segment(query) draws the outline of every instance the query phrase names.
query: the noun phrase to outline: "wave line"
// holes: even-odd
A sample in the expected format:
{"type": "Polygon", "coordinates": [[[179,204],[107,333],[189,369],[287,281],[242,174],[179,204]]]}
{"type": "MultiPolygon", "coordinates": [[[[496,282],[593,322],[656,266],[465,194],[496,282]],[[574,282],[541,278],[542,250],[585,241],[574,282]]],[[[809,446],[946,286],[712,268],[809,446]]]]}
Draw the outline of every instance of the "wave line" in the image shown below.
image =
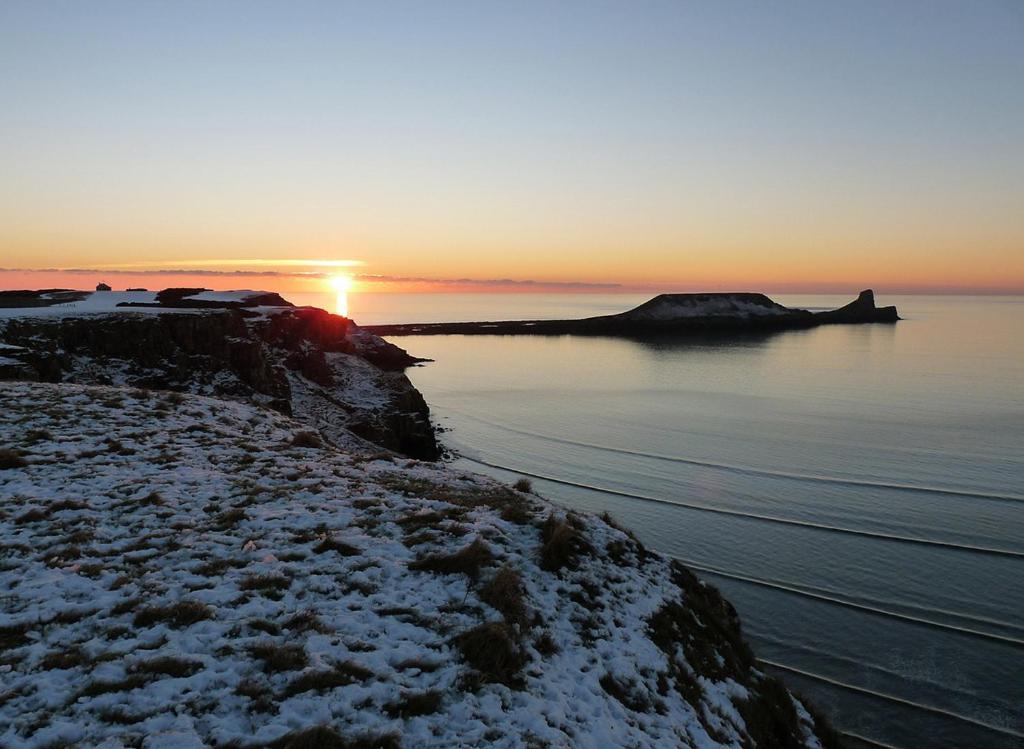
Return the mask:
{"type": "Polygon", "coordinates": [[[867,488],[878,488],[917,493],[935,494],[995,501],[1024,502],[1024,496],[1019,495],[929,486],[896,482],[876,481],[756,468],[734,464],[653,453],[565,438],[522,429],[491,421],[466,412],[448,407],[447,409],[487,425],[514,433],[578,447],[586,447],[621,454],[720,470],[749,475],[788,479],[818,483],[833,484],[867,488]]]}
{"type": "MultiPolygon", "coordinates": [[[[855,602],[818,592],[812,592],[793,585],[725,571],[695,563],[685,558],[662,551],[663,555],[679,561],[692,569],[709,574],[737,580],[751,584],[772,588],[813,599],[878,615],[900,619],[913,623],[951,631],[962,634],[997,641],[1017,647],[1024,647],[1024,639],[941,622],[855,602]]],[[[1005,624],[1010,628],[1014,625],[1005,624]]]]}
{"type": "Polygon", "coordinates": [[[929,546],[967,552],[1020,559],[1024,558],[1024,552],[998,548],[957,543],[913,536],[898,535],[785,518],[694,503],[672,500],[571,481],[494,463],[462,455],[464,459],[485,466],[559,484],[607,494],[716,514],[745,518],[771,523],[800,527],[841,534],[853,535],[889,541],[929,546]]]}
{"type": "Polygon", "coordinates": [[[830,684],[846,690],[868,695],[907,706],[915,709],[940,715],[973,725],[990,731],[1018,738],[1024,738],[1024,733],[1011,728],[995,724],[948,710],[862,687],[851,684],[818,674],[764,659],[758,659],[760,663],[774,668],[793,673],[815,680],[830,684]]]}

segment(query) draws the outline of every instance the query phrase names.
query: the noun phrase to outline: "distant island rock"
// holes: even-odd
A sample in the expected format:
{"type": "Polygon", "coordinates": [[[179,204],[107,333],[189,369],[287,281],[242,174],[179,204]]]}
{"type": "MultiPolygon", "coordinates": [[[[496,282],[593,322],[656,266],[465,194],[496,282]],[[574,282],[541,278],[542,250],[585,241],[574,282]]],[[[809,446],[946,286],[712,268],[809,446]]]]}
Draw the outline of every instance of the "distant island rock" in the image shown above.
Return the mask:
{"type": "Polygon", "coordinates": [[[838,309],[814,312],[802,309],[785,307],[761,293],[707,293],[661,294],[633,309],[618,314],[570,320],[524,320],[487,322],[419,323],[367,326],[364,330],[386,336],[463,334],[468,335],[596,335],[630,337],[766,332],[807,328],[830,324],[895,323],[899,318],[895,306],[876,307],[872,290],[865,290],[851,303],[838,309]]]}

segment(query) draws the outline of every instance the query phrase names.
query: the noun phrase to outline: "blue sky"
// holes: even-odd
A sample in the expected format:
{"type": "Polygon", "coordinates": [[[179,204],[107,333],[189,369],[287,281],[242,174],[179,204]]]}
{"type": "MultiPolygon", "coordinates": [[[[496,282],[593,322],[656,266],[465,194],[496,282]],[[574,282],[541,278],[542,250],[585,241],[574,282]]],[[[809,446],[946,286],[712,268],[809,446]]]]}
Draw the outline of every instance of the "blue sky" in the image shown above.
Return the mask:
{"type": "Polygon", "coordinates": [[[5,2],[0,9],[0,237],[9,267],[219,257],[352,257],[386,273],[640,280],[669,270],[681,280],[719,277],[736,269],[797,279],[870,277],[883,270],[908,283],[992,284],[998,275],[1024,285],[1024,6],[1020,2],[692,3],[303,3],[5,2]]]}

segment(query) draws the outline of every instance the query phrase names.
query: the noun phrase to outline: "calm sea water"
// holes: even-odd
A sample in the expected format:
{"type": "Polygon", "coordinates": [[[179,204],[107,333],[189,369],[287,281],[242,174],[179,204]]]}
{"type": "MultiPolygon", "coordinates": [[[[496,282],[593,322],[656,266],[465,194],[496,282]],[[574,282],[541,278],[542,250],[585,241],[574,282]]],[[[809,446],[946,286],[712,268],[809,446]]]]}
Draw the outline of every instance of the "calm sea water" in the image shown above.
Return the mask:
{"type": "MultiPolygon", "coordinates": [[[[686,561],[735,603],[756,653],[793,687],[813,698],[847,734],[897,747],[1024,747],[1024,297],[880,297],[880,304],[897,304],[904,319],[896,325],[838,326],[726,341],[638,342],[618,339],[567,337],[421,337],[396,340],[411,352],[437,361],[410,371],[462,466],[510,480],[526,474],[542,494],[572,508],[610,512],[652,547],[686,561]]],[[[350,299],[351,316],[364,323],[580,316],[620,311],[644,300],[642,296],[369,295],[350,299]]],[[[850,297],[778,296],[783,304],[834,308],[850,297]]]]}

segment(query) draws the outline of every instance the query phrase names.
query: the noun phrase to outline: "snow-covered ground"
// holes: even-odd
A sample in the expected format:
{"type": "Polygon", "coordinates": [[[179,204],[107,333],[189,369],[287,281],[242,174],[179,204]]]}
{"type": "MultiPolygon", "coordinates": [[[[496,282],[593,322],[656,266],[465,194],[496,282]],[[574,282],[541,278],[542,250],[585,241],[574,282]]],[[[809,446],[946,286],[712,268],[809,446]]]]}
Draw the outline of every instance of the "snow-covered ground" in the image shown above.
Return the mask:
{"type": "MultiPolygon", "coordinates": [[[[0,677],[0,745],[7,747],[90,746],[196,747],[218,745],[437,747],[691,747],[752,745],[752,698],[772,687],[722,634],[717,596],[601,518],[571,516],[532,495],[439,466],[327,444],[299,423],[260,407],[193,395],[61,384],[0,383],[0,677]]],[[[776,686],[773,694],[793,721],[794,745],[818,746],[807,711],[776,686]]]]}
{"type": "MultiPolygon", "coordinates": [[[[32,318],[43,318],[120,313],[125,314],[129,313],[150,314],[166,312],[172,312],[176,314],[203,313],[202,309],[177,308],[173,307],[118,307],[123,304],[156,304],[157,291],[95,291],[79,301],[62,302],[48,306],[22,307],[0,307],[0,320],[25,317],[32,318]]],[[[238,291],[204,291],[185,297],[189,300],[217,302],[243,302],[249,298],[268,293],[252,290],[238,291]]],[[[260,307],[255,310],[269,310],[278,308],[260,307]]]]}

